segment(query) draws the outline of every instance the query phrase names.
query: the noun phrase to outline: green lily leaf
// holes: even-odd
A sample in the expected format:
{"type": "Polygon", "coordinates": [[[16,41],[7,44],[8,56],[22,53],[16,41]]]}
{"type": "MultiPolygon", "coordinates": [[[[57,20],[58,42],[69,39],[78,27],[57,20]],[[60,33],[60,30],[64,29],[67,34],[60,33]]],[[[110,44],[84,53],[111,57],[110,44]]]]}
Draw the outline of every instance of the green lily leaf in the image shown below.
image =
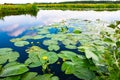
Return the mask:
{"type": "Polygon", "coordinates": [[[8,61],[11,62],[17,60],[18,56],[19,58],[19,53],[14,51],[13,52],[11,48],[1,48],[0,51],[0,64],[3,64],[8,61]]]}
{"type": "Polygon", "coordinates": [[[77,47],[73,45],[66,45],[65,47],[69,49],[76,49],[77,47]]]}
{"type": "Polygon", "coordinates": [[[23,64],[19,64],[21,63],[13,64],[9,63],[3,67],[0,73],[0,77],[4,77],[16,75],[22,74],[28,71],[29,69],[23,64]]]}
{"type": "Polygon", "coordinates": [[[47,64],[52,64],[56,62],[58,59],[58,57],[56,53],[54,52],[46,52],[48,53],[41,54],[39,55],[40,59],[40,63],[41,61],[43,65],[44,64],[47,62],[49,63],[47,64]]]}
{"type": "Polygon", "coordinates": [[[33,46],[26,50],[27,53],[42,53],[46,52],[46,51],[42,49],[38,46],[33,46]]]}
{"type": "Polygon", "coordinates": [[[43,44],[48,46],[51,45],[57,45],[59,43],[55,40],[45,40],[43,43],[43,44]]]}
{"type": "Polygon", "coordinates": [[[82,33],[82,31],[76,29],[76,30],[73,31],[73,33],[78,34],[82,33]]]}
{"type": "Polygon", "coordinates": [[[33,78],[33,80],[58,80],[60,79],[56,76],[53,76],[53,74],[46,74],[42,75],[38,75],[37,77],[33,78]]]}
{"type": "Polygon", "coordinates": [[[78,55],[77,54],[73,52],[69,51],[61,51],[58,55],[59,57],[63,59],[70,60],[74,57],[78,55]]]}
{"type": "Polygon", "coordinates": [[[76,45],[76,41],[68,39],[66,39],[61,42],[65,45],[72,45],[70,44],[75,45],[76,45]]]}
{"type": "Polygon", "coordinates": [[[41,64],[40,60],[38,56],[40,54],[35,53],[31,53],[30,52],[29,57],[25,62],[25,64],[29,66],[30,67],[37,67],[42,65],[42,62],[41,64]]]}
{"type": "Polygon", "coordinates": [[[66,34],[62,34],[60,33],[58,34],[57,34],[53,36],[52,35],[52,40],[62,41],[67,38],[66,34]]]}
{"type": "Polygon", "coordinates": [[[24,40],[21,38],[14,38],[9,41],[13,42],[17,42],[22,41],[24,40]]]}
{"type": "MultiPolygon", "coordinates": [[[[20,80],[20,76],[10,76],[10,77],[7,77],[3,79],[2,80],[20,80]]],[[[1,80],[1,79],[0,80],[1,80]]]]}
{"type": "Polygon", "coordinates": [[[95,77],[95,73],[94,73],[87,68],[85,68],[79,65],[75,65],[74,67],[74,71],[73,74],[77,77],[84,80],[93,80],[95,77]]]}
{"type": "Polygon", "coordinates": [[[37,75],[37,73],[35,72],[28,72],[24,74],[23,75],[21,78],[21,80],[33,80],[33,77],[34,79],[37,75]]]}
{"type": "Polygon", "coordinates": [[[89,50],[86,49],[85,52],[85,54],[88,59],[91,58],[96,61],[99,61],[99,57],[93,52],[89,50]]]}
{"type": "Polygon", "coordinates": [[[48,49],[51,51],[54,50],[56,51],[60,49],[61,48],[57,45],[49,45],[48,49]]]}
{"type": "Polygon", "coordinates": [[[13,44],[18,47],[22,47],[29,44],[29,42],[27,41],[18,41],[13,44]]]}
{"type": "Polygon", "coordinates": [[[63,63],[62,66],[62,71],[65,71],[65,74],[72,74],[74,69],[74,63],[67,61],[63,63]]]}

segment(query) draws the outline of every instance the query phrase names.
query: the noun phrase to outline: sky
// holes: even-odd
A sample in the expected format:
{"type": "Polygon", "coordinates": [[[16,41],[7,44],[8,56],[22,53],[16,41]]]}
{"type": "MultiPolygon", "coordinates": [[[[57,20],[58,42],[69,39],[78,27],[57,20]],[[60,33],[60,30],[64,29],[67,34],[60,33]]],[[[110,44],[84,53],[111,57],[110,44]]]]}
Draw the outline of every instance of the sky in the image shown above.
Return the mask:
{"type": "MultiPolygon", "coordinates": [[[[63,2],[63,1],[81,1],[81,0],[0,0],[0,3],[4,4],[3,3],[34,3],[34,2],[63,2]]],[[[116,1],[116,0],[107,0],[107,1],[116,1]]],[[[84,0],[84,1],[89,1],[89,0],[84,0]]],[[[100,1],[100,0],[96,0],[96,1],[100,1]]],[[[90,0],[91,1],[91,0],[90,0]]],[[[95,0],[94,0],[95,1],[95,0]]]]}

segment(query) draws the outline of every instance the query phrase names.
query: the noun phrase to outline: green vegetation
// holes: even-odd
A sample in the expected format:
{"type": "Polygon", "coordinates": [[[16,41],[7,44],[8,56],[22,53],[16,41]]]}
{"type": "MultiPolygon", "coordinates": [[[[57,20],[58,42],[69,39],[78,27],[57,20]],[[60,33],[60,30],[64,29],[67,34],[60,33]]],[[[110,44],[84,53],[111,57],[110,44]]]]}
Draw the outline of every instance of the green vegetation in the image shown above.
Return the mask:
{"type": "Polygon", "coordinates": [[[36,4],[39,8],[44,9],[56,9],[69,10],[119,10],[120,8],[120,4],[111,4],[113,3],[106,4],[108,3],[104,4],[106,3],[96,4],[94,4],[90,3],[92,4],[87,3],[81,4],[83,3],[79,3],[73,4],[75,3],[70,3],[64,4],[66,3],[62,4],[64,3],[59,4],[61,3],[53,3],[49,4],[36,4]]]}
{"type": "Polygon", "coordinates": [[[24,4],[26,5],[22,4],[15,4],[17,5],[11,4],[3,4],[5,5],[0,5],[0,18],[3,18],[4,16],[15,15],[25,14],[29,14],[33,16],[36,16],[37,14],[38,9],[36,5],[32,4],[24,4]]]}
{"type": "MultiPolygon", "coordinates": [[[[120,21],[116,21],[108,26],[96,26],[92,24],[91,25],[89,21],[84,21],[88,24],[84,28],[88,29],[87,30],[83,32],[81,28],[81,26],[73,26],[73,24],[78,24],[82,22],[82,20],[72,19],[71,19],[66,24],[62,22],[57,24],[53,24],[48,26],[38,27],[34,27],[29,30],[33,30],[37,31],[37,34],[32,36],[26,35],[20,38],[16,38],[9,41],[13,42],[16,47],[24,47],[27,55],[28,53],[28,58],[22,63],[17,62],[17,59],[19,56],[18,52],[14,51],[10,48],[1,48],[0,51],[0,79],[5,80],[55,80],[59,80],[58,76],[54,76],[50,70],[51,68],[48,66],[50,65],[58,63],[62,65],[61,67],[61,71],[63,71],[66,75],[71,74],[75,75],[77,78],[85,80],[119,80],[120,78],[120,27],[120,21]],[[36,72],[29,72],[29,68],[33,68],[34,69],[36,67],[41,67],[40,69],[43,73],[43,75],[41,75],[36,72]],[[83,54],[78,54],[74,52],[66,50],[61,50],[61,44],[64,48],[63,44],[67,48],[73,50],[71,49],[75,49],[80,52],[83,52],[83,54]],[[50,29],[54,29],[53,28],[59,31],[55,32],[55,34],[50,33],[50,29]],[[35,42],[36,39],[38,41],[44,38],[47,38],[47,40],[44,40],[43,43],[39,42],[35,42]],[[44,49],[39,45],[42,44],[42,46],[47,46],[47,49],[44,49]],[[73,33],[72,31],[71,33],[69,28],[74,28],[73,33]],[[82,44],[77,46],[76,45],[78,42],[82,44]],[[58,59],[62,59],[61,63],[58,59]],[[54,51],[57,51],[60,50],[58,53],[54,51]],[[76,47],[74,48],[75,45],[76,47]]],[[[97,21],[96,20],[94,24],[106,24],[103,22],[97,21]]]]}

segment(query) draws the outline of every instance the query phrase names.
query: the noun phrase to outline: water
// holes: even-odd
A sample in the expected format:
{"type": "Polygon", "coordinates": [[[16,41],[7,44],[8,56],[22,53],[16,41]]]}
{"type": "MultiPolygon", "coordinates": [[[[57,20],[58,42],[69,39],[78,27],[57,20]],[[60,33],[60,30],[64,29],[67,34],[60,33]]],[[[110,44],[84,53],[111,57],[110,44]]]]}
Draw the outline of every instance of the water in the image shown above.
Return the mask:
{"type": "MultiPolygon", "coordinates": [[[[119,15],[120,11],[111,11],[113,12],[106,11],[102,11],[98,12],[94,11],[72,11],[68,10],[64,11],[60,10],[40,10],[37,14],[37,16],[33,16],[26,14],[28,15],[16,15],[6,16],[2,19],[0,21],[0,48],[4,48],[9,47],[20,53],[20,58],[17,60],[20,62],[24,62],[25,59],[26,61],[27,55],[24,50],[28,47],[27,46],[25,47],[19,48],[14,46],[14,44],[10,42],[10,39],[15,38],[21,37],[22,36],[26,34],[34,35],[34,32],[27,30],[30,28],[36,26],[43,26],[49,25],[56,22],[61,22],[63,20],[76,19],[92,21],[100,20],[105,22],[108,23],[114,22],[116,20],[120,20],[120,16],[119,15]]],[[[58,65],[54,64],[54,66],[49,65],[51,66],[48,67],[53,67],[53,69],[55,69],[56,73],[57,76],[58,74],[61,79],[62,80],[78,80],[77,78],[72,75],[72,77],[68,76],[65,76],[64,73],[60,72],[60,67],[58,65]],[[56,68],[54,67],[58,67],[56,68]],[[71,79],[68,79],[69,78],[71,79]]],[[[80,25],[84,28],[86,25],[86,23],[82,22],[79,24],[74,24],[74,26],[78,26],[80,25]]],[[[31,71],[36,71],[36,72],[41,69],[38,67],[39,68],[31,69],[31,71]]],[[[40,45],[42,48],[47,49],[45,46],[41,45],[40,45]]],[[[51,29],[50,32],[53,33],[55,29],[51,29]]],[[[72,23],[73,23],[72,20],[67,22],[72,23]]],[[[94,23],[91,23],[91,25],[94,25],[94,23]]],[[[75,52],[77,51],[75,50],[71,50],[75,52]]],[[[72,28],[68,28],[71,30],[72,30],[72,28]]],[[[64,50],[65,48],[63,47],[62,49],[64,50]]],[[[43,41],[42,39],[41,41],[43,41]]]]}

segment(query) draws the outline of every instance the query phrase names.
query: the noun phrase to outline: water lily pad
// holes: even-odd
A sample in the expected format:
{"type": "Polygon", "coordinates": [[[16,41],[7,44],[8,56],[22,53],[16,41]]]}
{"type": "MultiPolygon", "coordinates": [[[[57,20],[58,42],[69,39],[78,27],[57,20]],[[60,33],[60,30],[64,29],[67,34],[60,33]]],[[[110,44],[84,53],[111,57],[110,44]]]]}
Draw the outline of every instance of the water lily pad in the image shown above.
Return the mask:
{"type": "Polygon", "coordinates": [[[49,45],[48,49],[51,51],[54,50],[56,51],[60,49],[59,45],[49,45]]]}
{"type": "Polygon", "coordinates": [[[11,62],[17,60],[18,56],[19,58],[19,53],[14,51],[13,52],[11,48],[1,48],[0,51],[0,64],[2,64],[6,62],[7,61],[11,62]]]}
{"type": "Polygon", "coordinates": [[[46,74],[42,75],[38,75],[37,77],[33,78],[33,80],[58,80],[60,79],[56,76],[53,76],[53,74],[46,74]]]}
{"type": "Polygon", "coordinates": [[[37,53],[46,52],[46,51],[42,49],[38,46],[33,46],[26,50],[27,53],[37,53]]]}
{"type": "Polygon", "coordinates": [[[43,43],[43,44],[48,46],[51,45],[57,45],[59,43],[55,40],[45,40],[43,43]]]}
{"type": "Polygon", "coordinates": [[[68,45],[73,44],[71,45],[76,45],[76,41],[70,39],[66,39],[61,42],[65,45],[68,45]]]}
{"type": "Polygon", "coordinates": [[[61,33],[57,34],[52,37],[51,36],[52,40],[62,41],[66,39],[67,38],[66,34],[59,34],[61,33]]]}
{"type": "Polygon", "coordinates": [[[43,51],[39,52],[38,54],[34,53],[29,54],[29,58],[25,61],[26,62],[24,63],[30,67],[36,67],[44,65],[46,63],[51,64],[55,63],[58,59],[58,57],[56,53],[54,52],[41,52],[43,51]],[[45,57],[45,58],[44,59],[44,57],[45,57]]]}
{"type": "Polygon", "coordinates": [[[19,74],[22,74],[28,71],[29,69],[23,64],[18,63],[18,64],[14,64],[14,65],[12,64],[12,65],[9,65],[9,64],[11,64],[11,63],[9,63],[3,67],[1,73],[0,73],[0,77],[13,76],[13,75],[19,75],[19,74]],[[9,66],[8,66],[9,65],[9,66]]]}
{"type": "Polygon", "coordinates": [[[56,53],[54,52],[46,52],[48,53],[40,54],[39,56],[42,63],[43,64],[47,62],[48,60],[48,64],[52,64],[56,62],[58,59],[58,57],[56,53]],[[46,60],[43,59],[44,55],[45,56],[49,58],[46,60]]]}
{"type": "Polygon", "coordinates": [[[33,77],[34,79],[37,75],[37,73],[35,72],[28,72],[24,74],[23,75],[21,78],[21,80],[33,80],[33,77]]]}
{"type": "Polygon", "coordinates": [[[77,29],[73,31],[73,33],[78,34],[82,33],[82,31],[77,29]]]}
{"type": "Polygon", "coordinates": [[[77,47],[78,46],[70,45],[66,45],[65,47],[69,49],[76,49],[77,47]]]}
{"type": "Polygon", "coordinates": [[[24,39],[20,38],[14,38],[9,41],[14,42],[22,41],[24,39]]]}
{"type": "Polygon", "coordinates": [[[71,51],[61,51],[58,55],[60,58],[68,60],[71,60],[72,58],[77,56],[77,54],[71,51]]]}
{"type": "Polygon", "coordinates": [[[45,38],[41,35],[35,35],[35,37],[34,35],[32,39],[40,39],[45,38]]]}
{"type": "Polygon", "coordinates": [[[18,41],[13,44],[18,47],[22,47],[29,44],[29,42],[27,41],[18,41]]]}

